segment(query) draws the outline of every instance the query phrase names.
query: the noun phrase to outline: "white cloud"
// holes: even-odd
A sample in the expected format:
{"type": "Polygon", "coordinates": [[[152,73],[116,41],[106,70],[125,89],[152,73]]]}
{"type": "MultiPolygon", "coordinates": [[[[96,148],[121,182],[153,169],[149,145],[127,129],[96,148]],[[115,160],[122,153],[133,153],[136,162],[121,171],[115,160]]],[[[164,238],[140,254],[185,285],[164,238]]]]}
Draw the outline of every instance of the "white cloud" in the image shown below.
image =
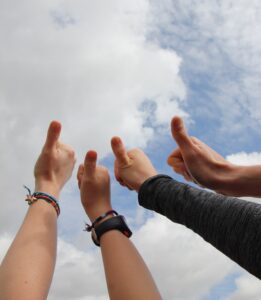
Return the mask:
{"type": "Polygon", "coordinates": [[[5,201],[0,214],[0,231],[16,231],[26,208],[22,199],[25,193],[21,187],[24,183],[32,186],[32,168],[45,138],[46,129],[51,119],[59,119],[63,125],[62,139],[75,147],[78,156],[81,161],[87,149],[93,148],[98,150],[99,157],[104,157],[110,150],[110,138],[114,135],[122,135],[128,147],[139,146],[144,147],[153,136],[155,126],[168,124],[171,114],[185,114],[180,108],[180,104],[185,98],[185,87],[179,75],[181,60],[174,51],[162,49],[154,43],[146,39],[146,34],[149,29],[150,4],[147,0],[139,1],[116,0],[104,1],[89,1],[77,0],[73,1],[49,0],[38,3],[27,0],[20,2],[3,0],[1,4],[0,17],[0,35],[4,41],[0,50],[0,124],[1,128],[0,139],[1,148],[0,153],[1,178],[0,187],[5,201]],[[142,109],[142,103],[147,100],[156,103],[155,124],[145,125],[149,114],[142,109]],[[9,217],[16,211],[16,218],[9,217]]]}
{"type": "Polygon", "coordinates": [[[145,259],[152,272],[164,299],[196,300],[201,298],[209,293],[212,287],[219,283],[227,275],[237,270],[237,268],[233,262],[197,235],[185,227],[173,223],[161,215],[156,215],[147,221],[140,229],[133,238],[144,259],[145,259]]]}
{"type": "Polygon", "coordinates": [[[257,152],[248,153],[244,152],[242,152],[238,153],[232,154],[226,157],[226,159],[232,163],[237,165],[241,165],[245,166],[261,164],[261,153],[257,152]]]}
{"type": "Polygon", "coordinates": [[[183,73],[186,77],[188,84],[191,88],[188,94],[192,94],[190,103],[195,105],[194,111],[203,118],[210,118],[221,124],[220,128],[223,134],[231,133],[240,135],[246,129],[260,130],[261,110],[260,102],[261,86],[260,82],[261,74],[261,37],[260,33],[261,23],[260,15],[261,5],[260,1],[256,0],[251,1],[243,0],[198,1],[190,0],[164,0],[162,1],[152,1],[157,24],[151,32],[151,40],[157,39],[167,48],[173,47],[184,59],[183,73]]]}
{"type": "MultiPolygon", "coordinates": [[[[128,143],[135,138],[138,145],[144,146],[152,133],[151,129],[143,127],[143,115],[138,108],[143,101],[148,99],[157,102],[160,108],[161,103],[173,106],[171,99],[183,99],[185,95],[184,85],[178,75],[180,59],[173,51],[162,50],[152,43],[146,41],[146,17],[149,12],[149,7],[147,1],[115,1],[104,2],[98,1],[94,3],[83,1],[74,1],[73,5],[68,1],[48,1],[39,5],[33,4],[29,1],[24,1],[23,6],[14,7],[11,12],[3,10],[1,32],[4,36],[9,34],[9,38],[1,48],[2,66],[0,75],[2,80],[2,103],[9,113],[7,120],[8,124],[12,123],[15,128],[19,125],[21,131],[26,130],[27,134],[31,134],[31,127],[39,127],[55,117],[61,119],[67,128],[66,136],[70,137],[78,146],[82,146],[82,135],[88,137],[87,145],[92,144],[104,153],[108,152],[108,144],[100,140],[105,140],[113,133],[121,134],[125,137],[128,143]],[[67,22],[68,16],[77,21],[62,29],[58,29],[54,26],[57,22],[52,12],[55,8],[60,20],[67,22]],[[104,138],[97,139],[97,135],[104,138]],[[15,14],[17,8],[19,14],[15,14]]],[[[162,123],[170,122],[161,118],[158,122],[162,123]]]]}
{"type": "Polygon", "coordinates": [[[1,248],[0,255],[0,262],[1,262],[5,255],[8,249],[11,244],[12,240],[11,236],[7,234],[5,234],[1,236],[0,241],[0,250],[1,248]]]}
{"type": "Polygon", "coordinates": [[[236,288],[236,292],[233,293],[233,294],[226,298],[226,300],[246,300],[244,299],[258,300],[260,299],[261,289],[261,285],[260,280],[248,274],[244,274],[235,280],[236,288]]]}
{"type": "MultiPolygon", "coordinates": [[[[90,300],[108,300],[105,278],[103,271],[101,256],[98,249],[86,251],[79,250],[71,244],[60,239],[59,238],[58,245],[57,263],[50,294],[48,299],[53,300],[72,299],[79,300],[83,299],[90,300]]],[[[82,238],[89,238],[86,233],[82,234],[82,238]]]]}

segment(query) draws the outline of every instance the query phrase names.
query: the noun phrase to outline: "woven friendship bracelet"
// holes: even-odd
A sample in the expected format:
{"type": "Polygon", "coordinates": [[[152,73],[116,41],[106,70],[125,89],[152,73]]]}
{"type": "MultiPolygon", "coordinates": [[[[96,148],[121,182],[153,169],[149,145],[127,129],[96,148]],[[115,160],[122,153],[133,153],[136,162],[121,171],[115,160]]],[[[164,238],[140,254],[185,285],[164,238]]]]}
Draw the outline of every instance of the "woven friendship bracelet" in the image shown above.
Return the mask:
{"type": "Polygon", "coordinates": [[[103,219],[107,217],[109,215],[113,215],[117,216],[119,214],[116,211],[112,210],[109,211],[103,214],[97,218],[96,218],[92,224],[92,225],[87,224],[86,222],[84,231],[90,232],[98,222],[99,222],[103,219]]]}
{"type": "Polygon", "coordinates": [[[58,202],[54,197],[49,194],[41,192],[35,192],[32,194],[30,189],[28,187],[24,186],[24,187],[29,193],[26,197],[25,201],[29,202],[28,203],[28,205],[32,205],[35,202],[39,200],[43,200],[49,203],[55,208],[58,217],[60,213],[60,208],[58,202]]]}

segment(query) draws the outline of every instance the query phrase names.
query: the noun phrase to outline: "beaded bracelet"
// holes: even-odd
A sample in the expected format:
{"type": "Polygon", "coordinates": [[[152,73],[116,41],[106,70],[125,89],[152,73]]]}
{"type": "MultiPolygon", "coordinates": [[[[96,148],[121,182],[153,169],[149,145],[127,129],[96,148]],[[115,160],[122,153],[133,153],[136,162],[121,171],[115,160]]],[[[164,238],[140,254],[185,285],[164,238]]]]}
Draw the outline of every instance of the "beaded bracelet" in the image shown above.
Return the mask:
{"type": "Polygon", "coordinates": [[[58,202],[54,197],[49,194],[41,192],[35,192],[32,194],[31,195],[31,191],[28,187],[24,186],[28,191],[29,193],[26,197],[25,201],[29,202],[28,203],[28,205],[32,205],[35,202],[39,200],[43,200],[49,203],[55,208],[58,217],[60,213],[60,208],[58,202]]]}
{"type": "Polygon", "coordinates": [[[112,210],[109,211],[96,218],[92,224],[92,225],[87,224],[86,222],[84,231],[90,232],[95,226],[95,225],[103,219],[107,217],[109,215],[113,215],[114,213],[117,217],[118,213],[116,211],[112,210]]]}

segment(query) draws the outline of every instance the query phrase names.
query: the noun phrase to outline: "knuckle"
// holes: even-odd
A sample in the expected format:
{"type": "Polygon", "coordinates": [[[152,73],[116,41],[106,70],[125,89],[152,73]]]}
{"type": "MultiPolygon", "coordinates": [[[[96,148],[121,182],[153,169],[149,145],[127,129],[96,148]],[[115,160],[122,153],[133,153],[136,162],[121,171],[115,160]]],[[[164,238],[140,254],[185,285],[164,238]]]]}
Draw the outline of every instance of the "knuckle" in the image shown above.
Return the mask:
{"type": "Polygon", "coordinates": [[[139,148],[134,148],[128,151],[128,155],[135,155],[143,153],[143,151],[139,148]]]}
{"type": "Polygon", "coordinates": [[[75,159],[75,153],[72,149],[71,152],[70,150],[68,154],[70,155],[68,156],[74,159],[75,159]]]}
{"type": "Polygon", "coordinates": [[[191,140],[194,144],[198,144],[197,145],[201,143],[199,139],[197,137],[193,136],[189,137],[191,138],[191,140]]]}
{"type": "Polygon", "coordinates": [[[41,155],[47,157],[45,156],[49,156],[54,152],[51,150],[49,149],[51,148],[45,147],[42,149],[41,155]]]}
{"type": "Polygon", "coordinates": [[[66,151],[69,158],[75,160],[76,162],[75,151],[74,150],[69,148],[70,149],[66,149],[68,150],[66,151]]]}
{"type": "Polygon", "coordinates": [[[138,153],[143,153],[143,151],[139,148],[134,148],[134,151],[138,153]]]}

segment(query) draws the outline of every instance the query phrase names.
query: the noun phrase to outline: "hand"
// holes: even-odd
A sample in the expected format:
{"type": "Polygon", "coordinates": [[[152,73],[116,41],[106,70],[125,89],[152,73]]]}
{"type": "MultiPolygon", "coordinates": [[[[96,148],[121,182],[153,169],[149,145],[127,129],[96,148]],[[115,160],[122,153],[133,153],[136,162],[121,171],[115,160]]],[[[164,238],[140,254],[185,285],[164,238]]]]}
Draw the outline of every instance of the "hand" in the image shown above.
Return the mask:
{"type": "Polygon", "coordinates": [[[220,155],[208,146],[198,139],[188,135],[184,126],[182,119],[178,117],[174,117],[172,120],[171,125],[172,134],[179,147],[172,152],[168,158],[167,162],[173,169],[177,173],[183,176],[188,181],[192,181],[200,185],[217,191],[222,192],[222,186],[224,181],[229,180],[229,178],[232,174],[233,165],[231,164],[220,155]]]}
{"type": "Polygon", "coordinates": [[[126,186],[131,190],[135,189],[138,193],[140,187],[144,181],[153,176],[158,174],[148,157],[144,153],[144,152],[139,149],[134,149],[127,152],[120,138],[118,137],[112,137],[111,143],[112,149],[116,158],[114,168],[115,173],[115,177],[121,185],[126,186]]]}
{"type": "Polygon", "coordinates": [[[57,198],[59,197],[59,194],[62,188],[71,176],[76,160],[74,150],[69,146],[59,142],[59,138],[61,130],[61,125],[58,121],[53,121],[49,126],[47,137],[45,144],[39,157],[35,165],[34,171],[35,181],[35,191],[39,191],[46,192],[52,195],[57,198]]]}
{"type": "Polygon", "coordinates": [[[103,214],[112,209],[110,201],[110,178],[108,170],[102,166],[96,165],[97,157],[97,153],[94,151],[88,151],[86,155],[84,163],[79,166],[77,175],[78,183],[81,195],[81,201],[84,208],[92,223],[97,217],[103,214]]]}

